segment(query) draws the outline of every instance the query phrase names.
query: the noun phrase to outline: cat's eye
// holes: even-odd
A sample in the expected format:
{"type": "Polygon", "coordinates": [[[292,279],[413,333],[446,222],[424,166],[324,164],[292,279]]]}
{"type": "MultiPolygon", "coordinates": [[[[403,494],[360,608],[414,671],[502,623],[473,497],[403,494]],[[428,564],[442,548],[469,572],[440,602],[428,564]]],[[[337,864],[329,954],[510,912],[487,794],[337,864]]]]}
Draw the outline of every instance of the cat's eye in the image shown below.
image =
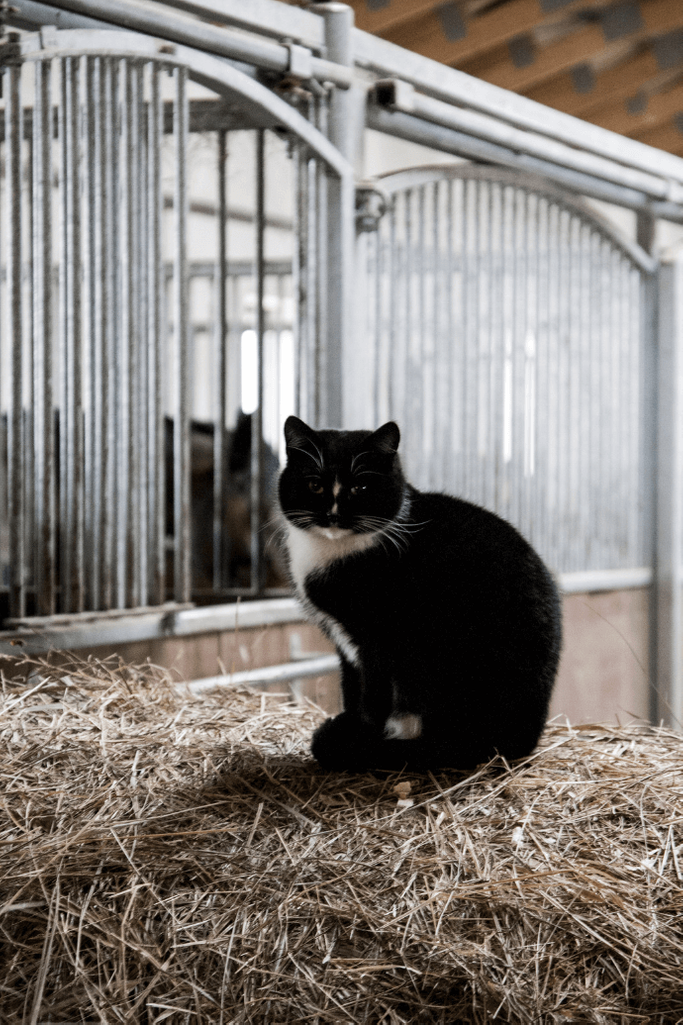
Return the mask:
{"type": "Polygon", "coordinates": [[[367,485],[363,484],[358,485],[354,485],[350,490],[351,495],[356,496],[361,493],[367,491],[367,485]]]}
{"type": "Polygon", "coordinates": [[[321,482],[318,478],[313,478],[308,481],[308,487],[311,492],[318,495],[323,493],[324,489],[321,482]]]}

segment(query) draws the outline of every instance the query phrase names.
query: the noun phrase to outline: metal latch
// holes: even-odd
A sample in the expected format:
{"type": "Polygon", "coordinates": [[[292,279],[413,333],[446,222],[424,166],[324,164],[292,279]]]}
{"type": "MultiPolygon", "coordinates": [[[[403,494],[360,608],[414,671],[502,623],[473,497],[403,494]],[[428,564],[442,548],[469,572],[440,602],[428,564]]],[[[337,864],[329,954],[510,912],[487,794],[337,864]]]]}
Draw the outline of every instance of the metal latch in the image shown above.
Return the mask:
{"type": "Polygon", "coordinates": [[[312,78],[312,53],[308,48],[292,42],[288,42],[287,46],[289,51],[289,59],[288,74],[295,78],[302,80],[308,80],[312,78]]]}

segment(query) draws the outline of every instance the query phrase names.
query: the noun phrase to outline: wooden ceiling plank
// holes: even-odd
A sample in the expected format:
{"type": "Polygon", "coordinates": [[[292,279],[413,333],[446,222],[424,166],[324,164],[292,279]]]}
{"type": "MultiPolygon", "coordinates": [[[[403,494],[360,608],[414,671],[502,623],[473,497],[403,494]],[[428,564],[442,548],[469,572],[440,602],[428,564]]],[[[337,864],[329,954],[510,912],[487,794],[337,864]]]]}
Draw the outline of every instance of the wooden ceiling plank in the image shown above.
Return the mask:
{"type": "Polygon", "coordinates": [[[552,78],[560,72],[568,70],[601,51],[605,44],[601,28],[596,25],[590,25],[572,33],[559,42],[536,50],[533,62],[524,67],[519,67],[512,61],[508,48],[503,46],[479,59],[459,65],[460,70],[513,92],[521,92],[552,78]]]}
{"type": "Polygon", "coordinates": [[[574,116],[586,117],[589,112],[614,100],[622,99],[634,93],[642,84],[655,76],[660,69],[652,50],[648,48],[625,62],[596,75],[593,88],[583,93],[577,91],[570,71],[561,74],[525,92],[525,96],[574,116]]]}
{"type": "Polygon", "coordinates": [[[465,34],[456,38],[449,38],[448,22],[441,4],[435,4],[433,10],[417,18],[380,33],[385,39],[410,50],[452,65],[471,59],[525,33],[531,32],[538,24],[553,22],[573,11],[585,8],[587,0],[570,0],[557,10],[555,16],[545,16],[539,0],[510,0],[475,17],[461,21],[465,34]]]}
{"type": "MultiPolygon", "coordinates": [[[[595,24],[580,28],[558,42],[537,49],[536,59],[526,67],[516,67],[506,48],[500,48],[475,60],[459,65],[461,70],[492,83],[515,92],[526,92],[546,81],[599,53],[605,46],[605,37],[601,25],[595,24]]],[[[640,0],[641,27],[629,34],[629,38],[635,42],[646,40],[650,37],[683,28],[683,4],[669,0],[640,0]]]]}
{"type": "Polygon", "coordinates": [[[668,123],[657,128],[645,130],[637,135],[638,140],[648,145],[673,153],[679,154],[683,153],[683,134],[671,119],[668,123]]]}
{"type": "Polygon", "coordinates": [[[373,4],[372,0],[345,0],[354,10],[356,28],[375,34],[381,34],[399,24],[430,11],[440,5],[445,0],[383,0],[376,0],[373,4]]]}
{"type": "Polygon", "coordinates": [[[646,98],[645,106],[641,113],[630,113],[627,104],[623,102],[604,108],[587,119],[592,122],[615,132],[633,137],[638,136],[644,131],[662,127],[675,115],[683,111],[683,85],[679,85],[663,93],[655,94],[646,98]]]}

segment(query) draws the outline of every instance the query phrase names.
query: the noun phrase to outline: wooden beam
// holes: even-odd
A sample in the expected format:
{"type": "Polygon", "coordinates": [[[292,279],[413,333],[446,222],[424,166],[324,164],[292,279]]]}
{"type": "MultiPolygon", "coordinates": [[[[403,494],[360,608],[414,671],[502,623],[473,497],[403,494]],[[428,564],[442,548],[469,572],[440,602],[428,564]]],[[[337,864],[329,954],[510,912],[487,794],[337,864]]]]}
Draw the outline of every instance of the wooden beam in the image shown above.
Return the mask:
{"type": "Polygon", "coordinates": [[[471,18],[464,17],[457,2],[431,4],[433,9],[380,33],[384,38],[400,46],[444,63],[454,65],[473,58],[536,28],[540,23],[547,24],[561,19],[568,13],[585,8],[587,0],[567,0],[554,16],[547,17],[539,0],[508,0],[506,2],[471,18]]]}
{"type": "Polygon", "coordinates": [[[366,0],[347,0],[348,4],[354,9],[356,27],[374,34],[381,34],[401,23],[416,17],[432,10],[441,4],[444,0],[386,0],[373,3],[366,0]]]}
{"type": "Polygon", "coordinates": [[[648,145],[679,155],[683,155],[683,133],[678,127],[671,118],[666,124],[657,128],[645,130],[636,136],[639,140],[648,145]]]}
{"type": "MultiPolygon", "coordinates": [[[[458,65],[463,71],[515,92],[527,91],[584,61],[600,53],[605,47],[607,41],[602,25],[594,24],[579,28],[559,41],[543,47],[529,46],[531,61],[524,67],[515,64],[507,47],[500,47],[477,59],[458,65]]],[[[639,15],[632,30],[625,33],[624,37],[636,42],[683,27],[683,4],[669,0],[642,0],[636,5],[639,15]]]]}
{"type": "Polygon", "coordinates": [[[580,74],[574,75],[572,69],[525,91],[525,95],[536,101],[575,116],[586,117],[589,111],[602,107],[611,101],[621,100],[634,93],[644,83],[659,73],[660,67],[653,52],[648,46],[646,49],[622,63],[594,76],[592,87],[583,92],[577,91],[576,82],[580,80],[580,74]]]}
{"type": "Polygon", "coordinates": [[[636,136],[647,130],[658,128],[670,121],[673,116],[683,111],[683,85],[678,85],[666,92],[632,97],[633,103],[630,109],[627,102],[622,101],[612,105],[606,106],[591,114],[586,120],[623,135],[636,136]],[[633,110],[640,100],[642,110],[633,110]]]}

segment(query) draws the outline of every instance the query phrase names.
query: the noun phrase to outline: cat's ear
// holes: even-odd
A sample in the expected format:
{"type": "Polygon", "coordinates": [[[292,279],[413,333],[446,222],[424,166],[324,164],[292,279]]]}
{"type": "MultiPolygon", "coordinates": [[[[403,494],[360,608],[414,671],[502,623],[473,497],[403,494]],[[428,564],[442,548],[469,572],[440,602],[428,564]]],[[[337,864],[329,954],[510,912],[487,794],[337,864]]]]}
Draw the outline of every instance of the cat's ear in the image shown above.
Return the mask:
{"type": "Polygon", "coordinates": [[[287,448],[299,449],[304,447],[306,442],[315,441],[316,437],[316,432],[296,416],[290,415],[285,422],[284,427],[284,431],[287,448]]]}
{"type": "Polygon", "coordinates": [[[395,422],[389,421],[379,428],[372,434],[371,439],[377,449],[386,454],[393,454],[397,451],[400,440],[400,431],[398,426],[395,422]]]}

